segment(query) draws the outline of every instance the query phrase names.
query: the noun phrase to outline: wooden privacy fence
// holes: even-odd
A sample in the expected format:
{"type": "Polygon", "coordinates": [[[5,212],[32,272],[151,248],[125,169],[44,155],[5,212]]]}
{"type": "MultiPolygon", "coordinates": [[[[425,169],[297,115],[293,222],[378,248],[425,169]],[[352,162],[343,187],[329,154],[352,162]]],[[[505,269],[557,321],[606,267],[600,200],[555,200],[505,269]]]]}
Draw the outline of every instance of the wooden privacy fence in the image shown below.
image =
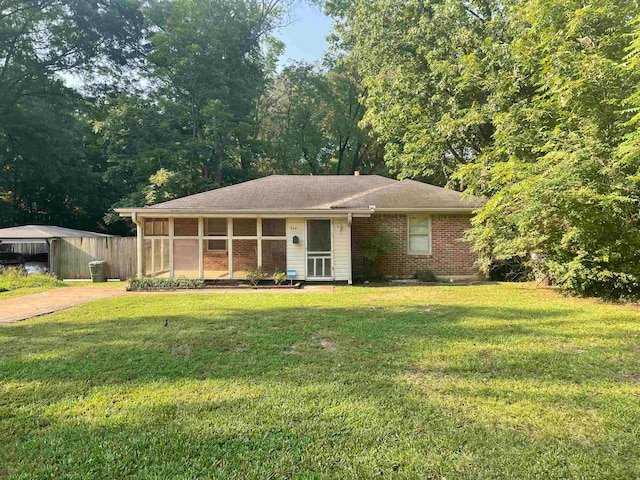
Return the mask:
{"type": "Polygon", "coordinates": [[[89,261],[102,260],[107,262],[107,277],[124,280],[136,276],[136,237],[109,237],[103,238],[85,237],[58,238],[51,242],[50,259],[51,271],[61,278],[66,279],[90,279],[89,261]]]}

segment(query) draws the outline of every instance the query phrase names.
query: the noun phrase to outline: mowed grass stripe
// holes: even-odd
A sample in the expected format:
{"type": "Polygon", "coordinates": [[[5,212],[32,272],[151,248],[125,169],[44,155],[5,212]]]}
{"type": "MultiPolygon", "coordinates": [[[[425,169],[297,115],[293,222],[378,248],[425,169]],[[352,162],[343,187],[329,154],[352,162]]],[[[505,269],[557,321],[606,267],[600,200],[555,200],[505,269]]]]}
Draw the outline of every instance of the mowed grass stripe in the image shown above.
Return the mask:
{"type": "Polygon", "coordinates": [[[548,478],[640,478],[640,312],[636,307],[565,298],[556,292],[521,284],[489,284],[465,287],[338,288],[336,292],[299,295],[159,295],[119,297],[0,328],[0,477],[17,478],[548,478]]]}

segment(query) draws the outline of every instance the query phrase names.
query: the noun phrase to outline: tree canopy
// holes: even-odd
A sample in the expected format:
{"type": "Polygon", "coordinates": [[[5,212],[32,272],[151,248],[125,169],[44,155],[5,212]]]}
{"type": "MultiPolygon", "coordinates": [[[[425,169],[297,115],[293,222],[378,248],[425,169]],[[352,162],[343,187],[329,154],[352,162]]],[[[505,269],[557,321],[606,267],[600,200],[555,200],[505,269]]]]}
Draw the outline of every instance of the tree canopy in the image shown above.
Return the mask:
{"type": "Polygon", "coordinates": [[[538,0],[505,2],[469,1],[382,0],[328,5],[341,19],[341,34],[359,63],[359,72],[367,92],[364,120],[386,145],[386,163],[401,176],[428,178],[487,198],[486,206],[479,211],[469,236],[486,270],[500,260],[518,257],[574,293],[615,297],[640,295],[640,281],[637,164],[638,47],[637,26],[638,4],[630,1],[598,1],[590,2],[538,0]]]}
{"type": "Polygon", "coordinates": [[[290,0],[123,0],[13,0],[0,4],[0,224],[42,222],[122,233],[129,229],[111,210],[114,206],[141,206],[274,173],[351,173],[356,169],[386,173],[382,146],[359,125],[363,111],[358,80],[334,59],[324,64],[278,64],[284,45],[272,34],[285,23],[290,0]]]}

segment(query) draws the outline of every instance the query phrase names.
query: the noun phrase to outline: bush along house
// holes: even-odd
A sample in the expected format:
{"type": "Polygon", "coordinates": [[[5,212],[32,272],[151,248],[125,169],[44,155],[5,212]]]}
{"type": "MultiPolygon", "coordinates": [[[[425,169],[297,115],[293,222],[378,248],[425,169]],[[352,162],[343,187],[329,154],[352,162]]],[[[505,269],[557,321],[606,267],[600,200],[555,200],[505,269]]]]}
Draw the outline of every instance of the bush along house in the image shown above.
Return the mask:
{"type": "Polygon", "coordinates": [[[477,197],[465,198],[458,192],[411,180],[396,180],[374,175],[357,175],[351,176],[297,176],[275,175],[193,195],[142,208],[117,208],[120,216],[131,217],[137,228],[137,274],[141,276],[178,277],[208,279],[243,279],[248,271],[261,267],[268,276],[277,271],[295,271],[295,280],[351,282],[355,279],[364,279],[374,270],[379,277],[408,278],[420,271],[429,270],[442,279],[466,280],[477,277],[476,258],[463,238],[475,210],[483,201],[477,197]]]}

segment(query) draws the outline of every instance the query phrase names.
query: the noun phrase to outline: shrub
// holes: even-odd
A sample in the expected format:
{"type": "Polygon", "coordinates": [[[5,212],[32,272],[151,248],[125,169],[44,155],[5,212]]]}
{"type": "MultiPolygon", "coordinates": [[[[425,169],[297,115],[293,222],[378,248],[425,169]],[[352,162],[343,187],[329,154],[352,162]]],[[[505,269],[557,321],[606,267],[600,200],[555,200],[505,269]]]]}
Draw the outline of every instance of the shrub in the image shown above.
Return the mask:
{"type": "Polygon", "coordinates": [[[276,285],[280,285],[284,283],[285,282],[287,278],[287,274],[285,272],[279,271],[278,270],[273,273],[272,277],[276,285]]]}
{"type": "Polygon", "coordinates": [[[365,262],[371,264],[375,263],[380,254],[388,253],[392,250],[393,246],[392,240],[390,234],[385,232],[373,236],[364,238],[359,243],[359,250],[365,262]]]}
{"type": "Polygon", "coordinates": [[[126,289],[130,291],[158,290],[169,289],[197,289],[204,288],[205,285],[203,279],[171,278],[145,277],[137,277],[129,280],[126,289]]]}
{"type": "Polygon", "coordinates": [[[433,283],[433,282],[437,282],[437,277],[434,272],[429,269],[422,269],[424,270],[419,270],[415,272],[414,277],[415,278],[422,282],[433,283]]]}
{"type": "Polygon", "coordinates": [[[247,269],[246,272],[245,277],[254,287],[257,286],[260,281],[261,280],[268,276],[266,271],[260,267],[254,269],[247,269]]]}
{"type": "Polygon", "coordinates": [[[598,297],[611,301],[623,299],[640,299],[640,274],[636,271],[623,272],[615,268],[608,268],[605,262],[597,263],[588,259],[578,258],[565,264],[552,262],[547,263],[550,278],[565,291],[574,295],[586,297],[598,297]]]}
{"type": "Polygon", "coordinates": [[[384,232],[374,236],[363,238],[358,244],[359,251],[364,263],[364,275],[366,279],[373,280],[384,277],[381,273],[375,271],[374,265],[376,261],[381,254],[389,253],[393,248],[393,243],[390,233],[384,232]]]}
{"type": "Polygon", "coordinates": [[[64,283],[52,274],[42,274],[40,273],[28,275],[24,267],[0,267],[0,289],[5,291],[18,289],[18,288],[41,287],[60,287],[65,285],[64,283]]]}
{"type": "Polygon", "coordinates": [[[520,257],[511,257],[513,258],[496,260],[492,261],[489,271],[489,279],[495,281],[518,282],[522,282],[530,280],[533,276],[533,272],[531,264],[527,262],[526,258],[520,257]]]}

